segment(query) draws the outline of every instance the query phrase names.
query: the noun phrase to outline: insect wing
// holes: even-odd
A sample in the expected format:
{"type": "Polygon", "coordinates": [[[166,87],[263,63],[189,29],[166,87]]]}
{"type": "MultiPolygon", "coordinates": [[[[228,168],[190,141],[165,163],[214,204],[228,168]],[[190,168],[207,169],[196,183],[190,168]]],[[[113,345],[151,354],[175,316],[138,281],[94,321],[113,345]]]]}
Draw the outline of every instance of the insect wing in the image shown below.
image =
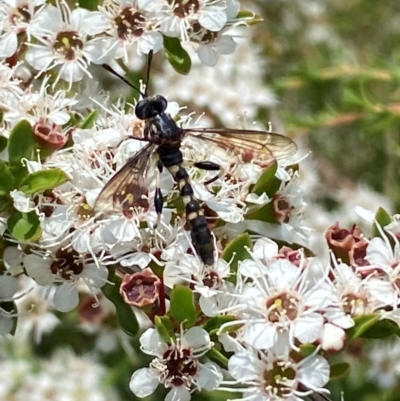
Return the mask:
{"type": "Polygon", "coordinates": [[[253,161],[265,164],[291,156],[297,152],[297,146],[293,140],[288,137],[275,133],[266,131],[231,129],[199,128],[201,129],[186,129],[184,130],[187,135],[191,135],[204,140],[212,142],[229,153],[239,157],[244,162],[248,162],[253,161]]]}
{"type": "Polygon", "coordinates": [[[149,161],[155,149],[155,145],[150,143],[143,148],[136,155],[129,159],[125,165],[115,174],[102,190],[97,199],[94,206],[95,213],[106,214],[117,213],[121,212],[126,215],[131,212],[133,207],[139,207],[148,208],[148,201],[147,199],[148,191],[145,185],[145,181],[150,164],[149,161]]]}

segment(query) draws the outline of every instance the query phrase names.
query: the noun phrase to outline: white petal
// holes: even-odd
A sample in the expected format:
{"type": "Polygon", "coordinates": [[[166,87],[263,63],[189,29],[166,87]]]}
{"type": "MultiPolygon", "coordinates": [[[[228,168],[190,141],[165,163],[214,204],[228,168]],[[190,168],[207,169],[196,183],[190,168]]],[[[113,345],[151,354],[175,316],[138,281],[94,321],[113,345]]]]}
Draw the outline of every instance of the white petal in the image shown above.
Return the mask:
{"type": "Polygon", "coordinates": [[[339,351],[344,348],[345,341],[347,337],[345,331],[341,328],[329,323],[325,323],[324,328],[323,335],[320,341],[323,350],[328,351],[339,351]]]}
{"type": "Polygon", "coordinates": [[[229,359],[228,366],[229,371],[232,376],[236,379],[243,381],[247,381],[255,379],[256,377],[255,371],[256,367],[254,363],[254,359],[250,355],[248,352],[239,352],[235,354],[229,359]]]}
{"type": "Polygon", "coordinates": [[[274,258],[278,255],[279,249],[277,244],[273,241],[268,238],[262,238],[258,240],[257,240],[255,244],[254,245],[253,252],[256,257],[262,260],[268,260],[274,258]]]}
{"type": "Polygon", "coordinates": [[[322,334],[323,322],[323,318],[320,314],[316,313],[311,313],[301,317],[297,319],[294,325],[294,336],[302,343],[311,343],[317,340],[322,334]]]}
{"type": "Polygon", "coordinates": [[[67,123],[69,121],[71,117],[69,113],[65,111],[59,111],[56,113],[51,113],[49,116],[49,120],[53,123],[54,123],[58,125],[63,125],[67,123]]]}
{"type": "Polygon", "coordinates": [[[216,44],[217,47],[220,53],[221,54],[225,55],[229,55],[234,53],[237,46],[237,44],[230,35],[222,35],[218,40],[216,44]]]}
{"type": "Polygon", "coordinates": [[[35,280],[38,284],[44,286],[53,284],[53,275],[50,269],[50,262],[35,254],[31,254],[24,257],[24,265],[27,272],[29,276],[35,280]]]}
{"type": "Polygon", "coordinates": [[[107,281],[109,271],[106,267],[102,265],[98,266],[96,264],[92,263],[93,264],[87,264],[84,269],[84,274],[85,280],[89,287],[92,288],[100,288],[104,285],[106,284],[106,279],[107,281]]]}
{"type": "Polygon", "coordinates": [[[227,21],[227,16],[223,9],[220,7],[209,6],[200,16],[198,20],[201,26],[211,31],[220,31],[223,27],[227,21]]]}
{"type": "Polygon", "coordinates": [[[6,58],[10,57],[16,52],[18,45],[17,37],[16,33],[12,32],[7,33],[9,34],[4,35],[0,41],[0,58],[6,58]]]}
{"type": "Polygon", "coordinates": [[[360,206],[356,206],[354,209],[355,213],[359,216],[367,221],[367,222],[372,223],[374,222],[375,217],[374,213],[360,206]]]}
{"type": "Polygon", "coordinates": [[[13,327],[14,323],[13,318],[0,312],[0,336],[2,335],[6,335],[10,333],[13,327]]]}
{"type": "Polygon", "coordinates": [[[61,312],[68,312],[72,310],[78,306],[79,302],[79,298],[77,289],[75,285],[71,283],[64,283],[56,288],[53,300],[54,305],[57,310],[61,312]]]}
{"type": "Polygon", "coordinates": [[[206,66],[212,67],[216,65],[218,60],[218,55],[216,51],[210,46],[204,45],[200,45],[197,51],[198,56],[202,64],[206,66]]]}
{"type": "Polygon", "coordinates": [[[169,392],[165,398],[165,401],[190,401],[191,397],[190,393],[189,392],[184,386],[179,386],[181,387],[173,387],[170,392],[169,392]]]}
{"type": "Polygon", "coordinates": [[[138,43],[139,48],[142,53],[147,54],[148,54],[152,49],[154,53],[158,52],[162,47],[163,43],[163,39],[162,35],[158,32],[149,32],[140,38],[140,39],[138,43]]]}
{"type": "Polygon", "coordinates": [[[208,391],[211,391],[218,388],[223,378],[222,373],[220,369],[214,362],[208,362],[200,365],[198,373],[197,381],[200,387],[208,391]]]}
{"type": "Polygon", "coordinates": [[[321,388],[327,384],[329,380],[330,370],[329,363],[321,356],[314,356],[306,359],[301,365],[301,367],[298,372],[299,380],[307,387],[316,387],[321,388]]]}
{"type": "Polygon", "coordinates": [[[77,82],[81,80],[85,74],[81,68],[79,68],[77,60],[75,60],[71,62],[68,62],[61,67],[59,74],[62,79],[69,82],[77,82]]]}
{"type": "Polygon", "coordinates": [[[148,368],[143,368],[134,372],[130,380],[129,386],[131,391],[138,397],[142,398],[148,396],[154,392],[157,387],[159,383],[158,377],[148,368]]]}
{"type": "Polygon", "coordinates": [[[210,338],[208,333],[203,329],[199,327],[192,327],[187,332],[186,331],[182,337],[182,344],[183,346],[187,346],[194,349],[202,348],[202,347],[207,345],[210,344],[210,338]]]}
{"type": "Polygon", "coordinates": [[[19,286],[18,281],[16,278],[8,275],[1,275],[0,278],[0,303],[2,299],[3,300],[7,300],[9,301],[17,291],[19,286]]]}
{"type": "Polygon", "coordinates": [[[49,48],[42,46],[38,47],[32,48],[26,53],[25,60],[33,67],[38,70],[48,69],[50,65],[53,60],[53,56],[49,48]]]}
{"type": "Polygon", "coordinates": [[[157,356],[161,356],[167,350],[168,346],[161,338],[157,330],[152,328],[148,328],[140,337],[140,342],[143,352],[148,353],[146,354],[157,356]]]}
{"type": "Polygon", "coordinates": [[[256,322],[247,325],[244,330],[243,339],[248,343],[257,349],[267,349],[272,347],[275,343],[277,339],[277,335],[275,326],[268,324],[260,322],[256,322]]]}

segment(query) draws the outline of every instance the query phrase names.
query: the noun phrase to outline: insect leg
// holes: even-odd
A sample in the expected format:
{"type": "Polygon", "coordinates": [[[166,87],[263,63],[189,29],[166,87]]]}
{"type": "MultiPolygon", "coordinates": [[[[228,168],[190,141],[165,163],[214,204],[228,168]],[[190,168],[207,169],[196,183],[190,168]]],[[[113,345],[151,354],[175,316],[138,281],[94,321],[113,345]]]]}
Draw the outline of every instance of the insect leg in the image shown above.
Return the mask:
{"type": "Polygon", "coordinates": [[[225,172],[221,167],[219,164],[209,161],[203,161],[201,162],[197,162],[193,163],[194,166],[200,169],[208,171],[219,171],[219,173],[214,177],[208,180],[203,184],[207,186],[212,183],[221,177],[225,174],[225,172]]]}
{"type": "Polygon", "coordinates": [[[156,188],[154,202],[155,210],[157,214],[157,218],[156,222],[153,229],[157,228],[160,223],[163,206],[163,196],[160,187],[160,175],[163,169],[163,166],[160,160],[159,161],[158,159],[157,166],[156,188]]]}

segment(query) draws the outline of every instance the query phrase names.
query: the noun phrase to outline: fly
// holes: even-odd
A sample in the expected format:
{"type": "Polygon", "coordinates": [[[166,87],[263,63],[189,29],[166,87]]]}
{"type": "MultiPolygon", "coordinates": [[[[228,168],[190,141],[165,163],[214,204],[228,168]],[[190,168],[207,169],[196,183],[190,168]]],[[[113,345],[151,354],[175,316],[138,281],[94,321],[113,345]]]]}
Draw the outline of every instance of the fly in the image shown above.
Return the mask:
{"type": "MultiPolygon", "coordinates": [[[[152,53],[149,53],[146,90],[144,94],[137,88],[107,65],[102,66],[118,77],[141,94],[142,98],[136,105],[135,110],[136,117],[144,122],[143,138],[131,137],[148,143],[118,171],[105,186],[99,195],[94,206],[95,212],[104,212],[104,210],[121,210],[125,215],[131,212],[134,207],[146,205],[147,199],[147,190],[145,181],[150,165],[149,161],[154,154],[158,154],[158,168],[160,173],[164,166],[170,173],[178,186],[180,195],[184,204],[186,218],[189,223],[192,241],[197,254],[206,266],[214,266],[214,241],[206,218],[199,202],[195,197],[187,172],[183,165],[183,156],[181,150],[181,144],[186,135],[190,135],[212,143],[233,155],[265,164],[293,155],[297,150],[296,144],[288,137],[275,133],[264,131],[232,129],[196,128],[184,129],[178,126],[171,116],[165,112],[168,104],[166,99],[160,95],[149,97],[147,91],[152,53]]],[[[157,181],[154,204],[159,221],[162,212],[163,204],[163,197],[157,181]]],[[[220,165],[210,161],[194,162],[195,167],[210,171],[221,171],[220,165]]],[[[219,178],[220,174],[206,182],[208,184],[219,178]]]]}

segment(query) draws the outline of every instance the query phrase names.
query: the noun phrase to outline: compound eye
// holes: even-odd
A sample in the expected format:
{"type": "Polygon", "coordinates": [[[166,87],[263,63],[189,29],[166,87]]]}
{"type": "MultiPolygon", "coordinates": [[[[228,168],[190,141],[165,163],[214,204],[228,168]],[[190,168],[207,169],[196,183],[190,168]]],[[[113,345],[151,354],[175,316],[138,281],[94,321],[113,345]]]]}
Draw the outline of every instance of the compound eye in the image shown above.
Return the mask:
{"type": "Polygon", "coordinates": [[[151,102],[146,98],[141,100],[137,103],[137,104],[135,108],[135,113],[138,119],[145,120],[151,117],[152,117],[151,108],[151,102]]]}
{"type": "Polygon", "coordinates": [[[156,95],[153,100],[154,104],[154,108],[157,112],[159,114],[163,113],[166,109],[168,105],[167,99],[160,95],[156,95]]]}

